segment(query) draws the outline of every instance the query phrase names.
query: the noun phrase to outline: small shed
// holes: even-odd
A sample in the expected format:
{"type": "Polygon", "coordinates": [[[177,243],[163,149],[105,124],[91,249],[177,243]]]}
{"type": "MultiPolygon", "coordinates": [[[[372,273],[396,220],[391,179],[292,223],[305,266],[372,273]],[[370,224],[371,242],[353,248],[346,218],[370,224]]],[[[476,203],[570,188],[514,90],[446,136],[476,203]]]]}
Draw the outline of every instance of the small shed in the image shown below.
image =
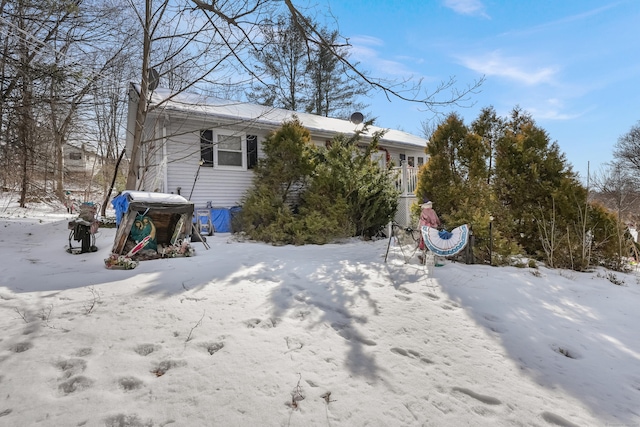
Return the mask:
{"type": "Polygon", "coordinates": [[[111,203],[116,211],[116,218],[117,230],[112,253],[120,255],[124,252],[128,242],[133,244],[137,243],[132,231],[137,220],[144,217],[150,220],[154,228],[154,242],[158,249],[174,245],[177,240],[183,239],[191,233],[194,208],[194,204],[180,195],[138,191],[124,191],[113,199],[111,203]]]}

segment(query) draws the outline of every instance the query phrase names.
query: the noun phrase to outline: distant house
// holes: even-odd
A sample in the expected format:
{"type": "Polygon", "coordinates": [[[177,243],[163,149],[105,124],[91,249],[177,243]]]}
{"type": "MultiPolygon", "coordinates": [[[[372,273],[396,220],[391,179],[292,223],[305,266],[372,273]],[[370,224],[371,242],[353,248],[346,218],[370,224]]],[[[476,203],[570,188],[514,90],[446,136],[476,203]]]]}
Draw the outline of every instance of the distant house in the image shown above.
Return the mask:
{"type": "Polygon", "coordinates": [[[76,144],[68,143],[63,146],[63,164],[65,174],[95,174],[102,166],[102,159],[94,152],[90,150],[83,144],[76,144]]]}
{"type": "MultiPolygon", "coordinates": [[[[313,144],[326,145],[338,134],[351,135],[363,126],[349,121],[251,104],[185,93],[173,94],[167,90],[158,88],[150,96],[150,109],[145,122],[141,160],[138,172],[138,190],[179,194],[193,202],[196,208],[212,207],[216,209],[227,209],[240,205],[243,197],[252,184],[253,168],[262,154],[262,143],[267,135],[295,115],[310,132],[313,144]]],[[[426,162],[426,139],[399,130],[388,130],[380,141],[377,159],[383,166],[391,161],[398,166],[404,165],[404,173],[399,174],[397,185],[404,190],[400,208],[402,219],[406,216],[409,204],[416,199],[413,194],[418,167],[426,162]]],[[[131,153],[137,104],[139,100],[139,86],[130,85],[127,133],[127,151],[131,153]]],[[[384,130],[373,126],[360,138],[363,144],[371,142],[372,133],[384,130]]]]}

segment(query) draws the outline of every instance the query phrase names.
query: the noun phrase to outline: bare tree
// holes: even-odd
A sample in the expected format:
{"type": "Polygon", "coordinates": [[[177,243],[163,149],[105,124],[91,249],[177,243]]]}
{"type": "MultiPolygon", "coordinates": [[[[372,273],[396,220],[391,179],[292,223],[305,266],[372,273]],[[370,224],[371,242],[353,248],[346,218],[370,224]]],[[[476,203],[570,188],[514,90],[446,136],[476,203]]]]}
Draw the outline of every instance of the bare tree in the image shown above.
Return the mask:
{"type": "Polygon", "coordinates": [[[636,176],[640,176],[640,120],[633,126],[632,126],[629,132],[619,138],[614,148],[613,154],[615,159],[621,162],[621,166],[625,167],[631,170],[636,176]]]}
{"type": "Polygon", "coordinates": [[[233,32],[231,28],[219,27],[211,24],[211,19],[193,8],[189,0],[163,1],[155,7],[152,0],[145,0],[144,11],[139,11],[133,0],[129,0],[130,6],[136,13],[143,34],[141,72],[141,80],[132,139],[133,139],[126,185],[126,189],[136,189],[140,175],[140,154],[144,139],[144,125],[148,112],[153,108],[162,108],[162,105],[150,105],[150,96],[158,82],[150,82],[150,76],[155,76],[159,79],[169,79],[176,89],[172,96],[199,85],[215,84],[216,80],[226,82],[238,73],[234,66],[234,62],[242,63],[242,46],[246,43],[244,37],[233,32]],[[184,68],[189,70],[188,79],[177,80],[177,71],[184,68]]]}
{"type": "Polygon", "coordinates": [[[617,217],[618,230],[615,234],[617,237],[618,255],[620,260],[629,255],[628,247],[630,243],[626,231],[629,224],[636,224],[639,218],[637,213],[640,206],[640,193],[638,190],[636,170],[630,167],[622,161],[615,161],[607,165],[607,169],[596,175],[593,180],[594,186],[598,192],[598,196],[605,204],[608,207],[616,213],[617,217]]]}
{"type": "MultiPolygon", "coordinates": [[[[289,0],[260,0],[216,2],[215,0],[191,0],[198,8],[219,19],[223,23],[236,30],[249,42],[251,48],[255,49],[260,47],[258,43],[253,42],[249,32],[243,26],[247,24],[254,24],[258,22],[260,16],[269,11],[273,5],[284,4],[307,47],[310,52],[312,46],[323,47],[351,72],[366,84],[386,94],[388,98],[392,97],[407,101],[419,103],[431,110],[437,110],[442,107],[454,105],[468,101],[470,96],[476,92],[483,82],[484,78],[476,81],[462,89],[456,88],[457,81],[452,77],[442,82],[433,90],[423,89],[421,80],[413,85],[410,81],[393,82],[386,79],[367,76],[366,72],[358,68],[358,64],[352,63],[342,49],[349,46],[348,39],[342,42],[334,41],[306,15],[289,0]],[[448,90],[450,94],[442,99],[437,98],[448,90]]],[[[210,17],[208,21],[213,22],[210,17]]]]}
{"type": "Polygon", "coordinates": [[[16,132],[2,133],[0,144],[3,148],[0,153],[7,162],[16,161],[21,165],[16,175],[20,176],[20,205],[24,206],[29,188],[35,185],[34,177],[43,178],[46,185],[50,172],[54,175],[54,191],[62,198],[64,183],[63,146],[71,139],[86,142],[95,140],[92,136],[95,117],[86,103],[89,93],[101,82],[109,79],[108,71],[112,63],[123,53],[124,47],[134,39],[120,19],[122,7],[118,0],[68,0],[53,2],[42,2],[30,0],[1,3],[0,29],[8,41],[2,46],[0,94],[0,129],[16,128],[16,132]]]}
{"type": "Polygon", "coordinates": [[[616,213],[619,222],[627,222],[634,219],[634,215],[638,209],[640,201],[640,194],[633,169],[631,169],[621,161],[615,161],[606,165],[606,168],[595,174],[593,178],[593,187],[598,193],[598,198],[608,207],[616,213]]]}
{"type": "MultiPolygon", "coordinates": [[[[344,69],[369,86],[382,91],[388,96],[422,104],[425,108],[434,109],[466,101],[481,85],[482,79],[460,91],[455,88],[455,79],[444,82],[432,91],[423,91],[420,83],[413,85],[406,81],[396,83],[370,77],[344,56],[342,48],[349,46],[347,41],[337,43],[327,36],[289,0],[230,0],[226,1],[202,0],[177,0],[172,2],[164,1],[154,8],[151,0],[145,0],[145,11],[137,15],[143,31],[141,81],[139,89],[140,100],[136,113],[130,162],[126,188],[135,190],[140,176],[140,155],[144,132],[144,124],[150,108],[161,108],[161,104],[150,107],[149,72],[179,54],[189,53],[184,60],[195,70],[192,81],[183,85],[182,90],[206,83],[213,85],[223,82],[239,85],[254,80],[266,85],[251,61],[252,53],[259,52],[263,45],[259,30],[260,26],[278,14],[278,8],[285,7],[309,53],[315,47],[322,47],[329,54],[337,58],[344,69]],[[157,55],[157,51],[151,48],[160,40],[171,38],[170,49],[162,52],[162,59],[154,56],[155,66],[152,60],[152,52],[157,55]],[[160,35],[159,30],[163,24],[178,16],[184,19],[181,26],[169,25],[174,31],[171,35],[160,35]],[[444,90],[450,90],[452,94],[443,100],[437,98],[444,90]]],[[[158,72],[161,77],[167,72],[158,72]]],[[[128,1],[135,8],[133,0],[128,1]]]]}

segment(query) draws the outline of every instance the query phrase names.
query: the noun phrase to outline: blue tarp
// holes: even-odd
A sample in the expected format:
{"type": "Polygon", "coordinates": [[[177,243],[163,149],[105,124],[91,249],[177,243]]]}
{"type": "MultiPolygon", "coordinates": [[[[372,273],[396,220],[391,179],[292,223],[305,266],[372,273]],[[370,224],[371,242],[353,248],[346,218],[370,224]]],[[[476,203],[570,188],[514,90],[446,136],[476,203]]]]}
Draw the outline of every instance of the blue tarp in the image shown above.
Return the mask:
{"type": "MultiPolygon", "coordinates": [[[[212,223],[216,232],[226,233],[228,232],[232,232],[231,219],[232,214],[232,210],[237,208],[211,208],[206,210],[210,210],[211,214],[212,223]]],[[[196,208],[194,211],[194,217],[193,222],[196,223],[197,219],[198,212],[206,209],[202,208],[196,208]]]]}
{"type": "Polygon", "coordinates": [[[231,228],[230,215],[229,209],[217,209],[213,208],[215,209],[211,209],[211,215],[212,221],[214,228],[217,232],[231,232],[231,228]]]}
{"type": "Polygon", "coordinates": [[[114,208],[116,212],[116,226],[119,226],[124,214],[127,212],[129,204],[129,199],[126,194],[121,194],[113,198],[111,203],[114,208]]]}

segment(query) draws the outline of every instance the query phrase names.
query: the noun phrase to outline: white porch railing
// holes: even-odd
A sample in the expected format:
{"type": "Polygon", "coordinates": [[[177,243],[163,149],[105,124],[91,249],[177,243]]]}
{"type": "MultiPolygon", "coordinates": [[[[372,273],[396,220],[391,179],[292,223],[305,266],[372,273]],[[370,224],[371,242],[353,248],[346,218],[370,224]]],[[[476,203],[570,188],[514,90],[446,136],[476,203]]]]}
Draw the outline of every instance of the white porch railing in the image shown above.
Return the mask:
{"type": "Polygon", "coordinates": [[[401,196],[414,196],[417,185],[418,175],[418,168],[409,166],[403,161],[402,166],[393,168],[397,173],[395,184],[397,189],[401,191],[401,196]]]}
{"type": "Polygon", "coordinates": [[[404,161],[401,166],[393,168],[396,173],[395,182],[396,188],[401,191],[399,198],[398,209],[395,216],[395,221],[399,224],[406,227],[410,226],[414,226],[411,215],[411,208],[412,204],[418,202],[415,193],[417,186],[418,172],[418,168],[409,166],[404,161]]]}

